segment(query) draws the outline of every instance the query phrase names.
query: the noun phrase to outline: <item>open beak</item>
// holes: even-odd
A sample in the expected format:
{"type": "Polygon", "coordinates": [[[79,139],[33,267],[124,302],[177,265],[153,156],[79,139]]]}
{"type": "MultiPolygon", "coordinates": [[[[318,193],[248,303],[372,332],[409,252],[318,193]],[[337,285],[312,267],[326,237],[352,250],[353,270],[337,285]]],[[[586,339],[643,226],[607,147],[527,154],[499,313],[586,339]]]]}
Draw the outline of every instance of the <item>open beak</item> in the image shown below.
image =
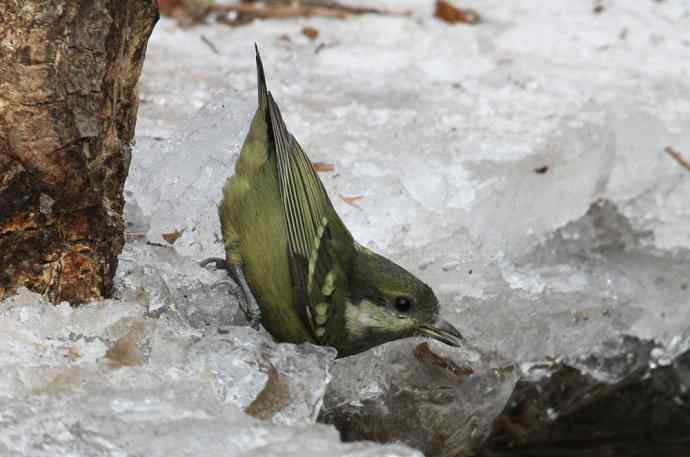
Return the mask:
{"type": "Polygon", "coordinates": [[[420,335],[431,337],[448,345],[458,347],[464,339],[460,332],[452,325],[446,321],[438,318],[436,321],[429,324],[423,324],[419,329],[420,335]]]}

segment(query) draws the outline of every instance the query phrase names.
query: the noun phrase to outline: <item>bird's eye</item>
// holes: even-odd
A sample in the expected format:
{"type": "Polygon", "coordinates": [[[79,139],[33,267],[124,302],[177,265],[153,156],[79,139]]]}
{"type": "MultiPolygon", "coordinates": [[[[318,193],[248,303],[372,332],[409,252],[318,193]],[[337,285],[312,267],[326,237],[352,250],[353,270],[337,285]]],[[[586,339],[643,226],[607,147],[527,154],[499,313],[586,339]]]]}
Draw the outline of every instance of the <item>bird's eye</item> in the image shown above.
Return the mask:
{"type": "Polygon", "coordinates": [[[405,313],[409,312],[411,310],[412,306],[412,301],[408,298],[403,296],[399,296],[395,298],[394,302],[394,306],[398,312],[405,313]]]}

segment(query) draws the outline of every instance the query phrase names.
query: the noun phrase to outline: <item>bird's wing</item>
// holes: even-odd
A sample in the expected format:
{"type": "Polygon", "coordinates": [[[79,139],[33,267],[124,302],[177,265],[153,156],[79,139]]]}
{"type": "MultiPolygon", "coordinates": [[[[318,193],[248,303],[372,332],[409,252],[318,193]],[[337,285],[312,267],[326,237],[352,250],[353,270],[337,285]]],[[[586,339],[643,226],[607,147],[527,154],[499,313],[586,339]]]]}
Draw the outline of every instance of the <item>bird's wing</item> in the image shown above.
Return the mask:
{"type": "Polygon", "coordinates": [[[338,245],[353,245],[351,236],[338,217],[322,184],[306,154],[297,141],[287,130],[277,105],[269,91],[268,98],[268,107],[270,126],[275,147],[278,184],[285,216],[285,221],[288,237],[288,255],[295,297],[294,302],[298,312],[308,328],[312,330],[317,340],[322,340],[326,321],[334,312],[332,305],[335,290],[344,288],[345,280],[338,245]],[[338,236],[332,237],[335,232],[338,236]]]}

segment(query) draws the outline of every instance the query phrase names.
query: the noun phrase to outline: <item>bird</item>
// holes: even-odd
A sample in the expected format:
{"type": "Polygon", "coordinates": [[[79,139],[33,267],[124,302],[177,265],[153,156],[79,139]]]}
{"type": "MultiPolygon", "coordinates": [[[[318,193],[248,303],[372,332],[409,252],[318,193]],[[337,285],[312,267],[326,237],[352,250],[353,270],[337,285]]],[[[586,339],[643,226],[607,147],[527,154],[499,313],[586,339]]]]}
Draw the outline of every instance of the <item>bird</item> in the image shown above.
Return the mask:
{"type": "Polygon", "coordinates": [[[451,346],[460,346],[463,336],[453,325],[439,318],[439,301],[430,287],[402,267],[357,242],[335,210],[324,186],[302,146],[288,130],[273,95],[268,89],[259,49],[255,44],[258,93],[258,106],[236,162],[234,174],[226,180],[218,208],[225,258],[210,258],[202,262],[203,266],[213,263],[227,271],[239,290],[240,306],[251,326],[257,329],[260,323],[278,342],[309,343],[336,348],[338,357],[354,355],[384,343],[413,336],[427,336],[451,346]]]}

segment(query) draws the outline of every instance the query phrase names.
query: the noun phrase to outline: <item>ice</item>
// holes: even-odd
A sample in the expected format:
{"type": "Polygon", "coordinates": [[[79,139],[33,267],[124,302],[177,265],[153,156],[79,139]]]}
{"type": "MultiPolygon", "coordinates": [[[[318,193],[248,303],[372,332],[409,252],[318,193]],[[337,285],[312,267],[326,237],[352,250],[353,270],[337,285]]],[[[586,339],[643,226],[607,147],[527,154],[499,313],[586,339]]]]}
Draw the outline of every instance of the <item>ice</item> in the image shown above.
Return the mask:
{"type": "MultiPolygon", "coordinates": [[[[336,206],[360,241],[385,252],[404,252],[432,244],[464,228],[491,256],[499,251],[527,249],[538,237],[583,214],[592,199],[604,193],[619,196],[641,181],[660,180],[644,173],[645,161],[654,166],[675,166],[662,154],[648,154],[644,151],[661,151],[667,142],[683,147],[683,134],[668,135],[688,123],[688,115],[678,97],[670,98],[653,79],[641,79],[635,52],[670,47],[673,53],[685,52],[669,40],[657,45],[637,38],[639,33],[650,36],[634,12],[621,7],[594,18],[590,9],[559,2],[533,15],[529,6],[476,5],[488,19],[483,27],[450,27],[425,18],[417,22],[394,18],[361,17],[355,20],[359,33],[348,33],[349,22],[312,19],[310,23],[322,32],[318,41],[331,45],[314,55],[314,45],[300,35],[300,22],[255,22],[239,31],[210,27],[192,30],[183,39],[191,44],[180,50],[181,33],[165,22],[154,39],[161,51],[147,62],[152,93],[161,92],[162,71],[189,66],[200,72],[197,55],[209,52],[201,43],[202,35],[220,46],[222,55],[213,57],[195,90],[205,92],[206,100],[237,88],[241,94],[235,103],[253,111],[254,81],[252,47],[223,47],[222,43],[255,39],[262,47],[270,85],[283,109],[287,122],[314,160],[335,163],[336,173],[323,175],[336,206]],[[535,31],[545,26],[567,37],[546,42],[535,31]],[[338,195],[363,195],[355,208],[344,203],[338,195]],[[595,22],[597,32],[582,34],[582,23],[595,22]],[[627,170],[634,163],[641,180],[629,180],[627,170]],[[544,176],[529,173],[542,165],[551,166],[544,176]],[[594,61],[574,68],[569,62],[586,58],[594,61]],[[627,25],[629,38],[620,40],[617,33],[627,25]],[[649,129],[661,115],[665,118],[659,128],[649,129]],[[606,66],[614,53],[616,66],[606,66]],[[657,103],[661,99],[670,105],[666,109],[657,103]],[[291,41],[277,39],[285,33],[291,41]]],[[[679,219],[667,214],[655,230],[681,235],[687,213],[679,219]]],[[[191,149],[183,147],[166,153],[172,163],[178,163],[191,149]]],[[[221,163],[229,175],[234,155],[226,153],[210,163],[221,163]]],[[[685,64],[672,65],[659,63],[670,76],[681,75],[685,64]]],[[[195,248],[205,255],[209,249],[203,235],[195,248]]],[[[682,188],[678,195],[673,208],[683,212],[682,188]]],[[[215,149],[215,135],[197,141],[215,149]]],[[[222,116],[202,117],[210,128],[222,116]]],[[[241,140],[245,127],[227,129],[241,140]]],[[[184,235],[178,242],[184,251],[192,241],[184,235]]],[[[179,77],[176,84],[191,85],[192,81],[179,77]]],[[[176,228],[172,224],[154,233],[176,228]]]]}
{"type": "Polygon", "coordinates": [[[226,328],[227,335],[220,335],[202,340],[191,347],[187,357],[190,366],[199,371],[212,373],[217,377],[213,388],[224,402],[238,405],[256,417],[271,419],[276,423],[291,425],[301,423],[313,423],[320,409],[326,386],[330,380],[329,370],[336,353],[332,348],[325,348],[309,345],[303,347],[279,346],[273,348],[268,337],[258,345],[262,353],[257,354],[256,332],[246,327],[226,328]]]}
{"type": "Polygon", "coordinates": [[[221,197],[221,190],[225,180],[233,171],[232,164],[244,139],[255,107],[254,100],[250,95],[233,91],[229,93],[220,93],[194,117],[185,122],[184,128],[174,134],[168,142],[154,142],[138,150],[142,160],[132,167],[127,183],[130,199],[149,221],[149,226],[144,234],[149,242],[168,244],[163,235],[175,233],[177,237],[173,242],[177,252],[198,258],[224,255],[217,220],[217,205],[221,197]]]}
{"type": "Polygon", "coordinates": [[[622,333],[657,340],[667,345],[690,329],[690,298],[687,293],[687,273],[690,263],[687,251],[680,251],[672,255],[649,247],[650,232],[635,229],[615,205],[606,200],[599,200],[591,205],[586,214],[557,230],[545,241],[523,256],[511,258],[499,257],[486,276],[491,280],[490,291],[479,297],[465,296],[460,299],[458,314],[449,313],[447,317],[457,325],[469,339],[492,348],[514,360],[529,361],[590,351],[597,345],[622,333]]]}
{"type": "Polygon", "coordinates": [[[488,433],[494,418],[498,416],[508,400],[517,380],[517,368],[496,354],[482,353],[475,349],[451,350],[441,345],[412,339],[392,344],[386,348],[373,349],[369,357],[351,357],[337,361],[321,418],[326,422],[335,424],[347,440],[375,439],[383,442],[401,441],[423,451],[425,455],[446,455],[451,452],[462,456],[480,444],[488,433]]]}
{"type": "MultiPolygon", "coordinates": [[[[648,247],[649,232],[638,232],[610,201],[601,200],[592,204],[585,215],[559,229],[531,252],[512,260],[500,257],[491,268],[491,289],[479,297],[462,297],[459,304],[460,312],[445,314],[475,346],[485,370],[476,370],[458,389],[467,388],[466,383],[484,381],[491,387],[490,394],[456,395],[446,408],[426,416],[428,391],[449,393],[438,383],[440,378],[425,379],[416,370],[411,348],[388,345],[354,363],[348,359],[338,361],[325,403],[324,418],[355,439],[400,439],[434,456],[479,445],[490,433],[490,424],[480,420],[506,404],[516,379],[509,377],[499,380],[490,376],[511,365],[493,362],[490,350],[510,361],[525,362],[521,375],[524,380],[550,378],[554,373],[540,361],[567,360],[584,375],[592,377],[602,384],[622,383],[641,368],[670,366],[676,356],[689,349],[690,301],[685,286],[690,265],[687,253],[671,256],[648,247]],[[478,418],[471,439],[455,421],[455,417],[478,418]],[[638,346],[632,337],[621,334],[656,339],[656,343],[638,346]],[[407,398],[396,394],[407,389],[416,393],[407,398]],[[412,433],[419,427],[423,429],[423,438],[412,433]],[[363,376],[359,373],[383,373],[376,376],[363,376]]],[[[560,397],[549,406],[557,418],[559,410],[568,406],[560,397]]],[[[461,364],[471,360],[468,354],[450,351],[461,364]]],[[[437,268],[440,275],[448,275],[453,270],[432,264],[425,271],[437,268]]],[[[615,421],[601,426],[615,429],[615,421]]]]}
{"type": "Polygon", "coordinates": [[[115,281],[116,295],[121,299],[140,303],[146,306],[149,314],[156,315],[167,309],[182,316],[194,327],[214,331],[221,326],[246,322],[243,315],[239,310],[237,299],[227,286],[214,286],[218,281],[227,280],[227,276],[223,271],[217,272],[202,268],[192,259],[182,256],[171,246],[153,245],[140,241],[132,241],[127,243],[121,255],[115,281]]]}
{"type": "Polygon", "coordinates": [[[117,456],[130,455],[183,456],[200,453],[211,456],[244,455],[322,455],[327,450],[334,455],[379,456],[415,456],[420,454],[401,446],[380,446],[364,444],[341,444],[336,430],[314,423],[329,379],[335,351],[310,345],[276,344],[267,336],[246,327],[224,327],[222,334],[205,334],[166,310],[156,319],[148,318],[145,304],[109,300],[74,309],[65,304],[54,307],[44,302],[39,295],[24,291],[0,304],[0,334],[4,343],[0,348],[0,454],[10,456],[117,456]]]}
{"type": "Polygon", "coordinates": [[[623,337],[599,347],[586,357],[554,361],[531,367],[518,384],[504,410],[494,423],[489,436],[476,451],[476,455],[486,456],[516,453],[526,455],[581,455],[585,451],[611,453],[615,455],[684,455],[687,451],[688,427],[690,416],[687,373],[690,366],[690,351],[681,354],[671,362],[660,364],[656,356],[662,350],[653,342],[632,337],[623,337]]]}
{"type": "Polygon", "coordinates": [[[3,426],[0,432],[0,453],[9,456],[71,456],[75,455],[106,456],[146,455],[155,456],[182,456],[202,454],[212,456],[242,455],[247,456],[283,456],[322,455],[326,452],[336,456],[420,456],[417,452],[398,446],[383,447],[361,444],[341,444],[335,431],[321,425],[286,427],[252,419],[233,406],[218,404],[202,383],[171,383],[167,385],[160,379],[156,389],[146,389],[141,387],[95,388],[78,395],[63,395],[44,398],[33,396],[19,401],[3,402],[3,426]]]}
{"type": "MultiPolygon", "coordinates": [[[[412,10],[415,18],[368,16],[342,21],[315,18],[280,22],[258,21],[236,30],[207,25],[182,33],[167,21],[155,33],[142,87],[152,100],[142,108],[141,138],[165,134],[169,141],[147,141],[133,163],[134,172],[140,162],[145,188],[133,180],[127,185],[151,223],[147,240],[162,243],[161,234],[186,228],[172,248],[195,259],[221,253],[214,207],[224,177],[229,175],[254,105],[255,89],[252,42],[260,45],[269,84],[290,128],[313,160],[335,165],[335,171],[320,174],[336,208],[358,241],[396,260],[430,283],[442,300],[442,315],[460,329],[471,346],[456,353],[432,344],[430,351],[476,371],[447,387],[449,373],[425,373],[432,358],[416,359],[418,341],[393,343],[357,357],[337,361],[321,418],[337,425],[347,439],[399,440],[439,456],[469,449],[489,433],[491,420],[505,405],[516,378],[504,367],[533,367],[524,379],[537,373],[549,378],[549,360],[599,360],[614,346],[624,359],[634,350],[617,344],[625,336],[655,340],[653,361],[659,366],[683,353],[690,343],[690,299],[688,283],[690,236],[689,173],[662,151],[668,144],[690,155],[690,118],[687,7],[676,2],[606,3],[601,14],[593,14],[592,5],[561,0],[539,5],[526,1],[465,2],[460,6],[477,9],[484,21],[476,27],[450,26],[431,17],[432,2],[352,2],[412,10]],[[314,43],[299,33],[307,23],[321,32],[314,43]],[[216,44],[221,54],[213,57],[201,44],[202,35],[216,44]],[[471,426],[457,428],[457,417],[476,417],[471,426]],[[188,101],[212,103],[194,115],[188,101]],[[174,90],[165,90],[169,73],[176,73],[174,90]],[[445,395],[445,403],[429,407],[430,399],[445,395]],[[478,395],[479,385],[494,387],[487,395],[478,395]],[[174,185],[180,193],[154,191],[174,185]],[[363,196],[352,205],[342,197],[363,196]],[[198,55],[210,57],[203,70],[198,55]],[[505,378],[491,378],[497,369],[505,378]]],[[[614,383],[623,375],[609,362],[596,371],[601,381],[614,383]]],[[[559,405],[549,405],[544,415],[561,418],[559,405]]]]}
{"type": "Polygon", "coordinates": [[[25,292],[0,304],[0,454],[5,455],[421,455],[403,446],[342,443],[334,428],[313,424],[316,416],[337,426],[345,440],[366,439],[409,444],[431,455],[456,455],[478,449],[495,456],[505,443],[551,446],[539,436],[569,437],[567,406],[589,391],[596,406],[573,413],[582,421],[603,417],[596,425],[616,439],[615,426],[632,417],[641,436],[653,436],[649,418],[686,420],[690,334],[690,173],[663,151],[669,145],[690,158],[690,30],[685,2],[602,2],[605,10],[594,15],[591,2],[465,1],[459,6],[477,9],[483,20],[478,26],[451,26],[431,17],[434,2],[355,0],[349,2],[412,11],[412,17],[370,15],[343,20],[316,18],[256,22],[235,28],[212,23],[186,29],[162,18],[150,42],[140,87],[141,102],[136,145],[126,189],[127,241],[116,276],[116,298],[74,310],[65,304],[51,307],[25,292]],[[275,344],[268,335],[245,328],[233,285],[214,286],[226,273],[198,267],[199,259],[223,255],[216,210],[224,180],[230,175],[257,103],[253,43],[260,46],[269,84],[288,125],[314,162],[332,163],[336,170],[320,174],[337,210],[358,241],[400,263],[432,286],[442,302],[442,315],[461,330],[468,344],[456,350],[415,339],[387,344],[362,355],[335,361],[327,348],[275,344]],[[650,414],[620,409],[613,391],[650,414]],[[301,35],[305,24],[321,31],[314,42],[301,35]]]}

